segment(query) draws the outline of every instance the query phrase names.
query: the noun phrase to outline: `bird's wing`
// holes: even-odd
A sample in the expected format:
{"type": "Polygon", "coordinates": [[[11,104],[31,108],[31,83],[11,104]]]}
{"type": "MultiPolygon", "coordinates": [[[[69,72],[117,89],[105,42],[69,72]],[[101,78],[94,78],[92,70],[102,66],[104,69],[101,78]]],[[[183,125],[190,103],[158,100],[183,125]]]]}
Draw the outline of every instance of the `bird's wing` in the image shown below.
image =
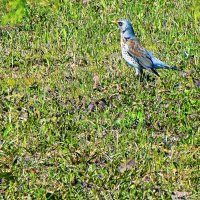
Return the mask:
{"type": "Polygon", "coordinates": [[[128,47],[128,53],[135,58],[142,67],[147,68],[151,68],[153,63],[151,59],[151,56],[150,56],[145,48],[141,46],[141,45],[138,40],[134,39],[135,40],[131,39],[128,39],[126,43],[128,47]]]}
{"type": "Polygon", "coordinates": [[[148,51],[148,53],[151,57],[152,63],[153,61],[154,68],[159,69],[160,68],[164,68],[166,65],[168,68],[168,65],[155,57],[152,52],[148,51]]]}
{"type": "Polygon", "coordinates": [[[141,45],[137,39],[128,39],[126,42],[127,46],[128,50],[127,48],[129,54],[137,60],[137,61],[140,65],[141,66],[146,69],[154,73],[159,76],[159,75],[153,67],[153,62],[151,58],[151,56],[147,50],[143,47],[141,45]]]}

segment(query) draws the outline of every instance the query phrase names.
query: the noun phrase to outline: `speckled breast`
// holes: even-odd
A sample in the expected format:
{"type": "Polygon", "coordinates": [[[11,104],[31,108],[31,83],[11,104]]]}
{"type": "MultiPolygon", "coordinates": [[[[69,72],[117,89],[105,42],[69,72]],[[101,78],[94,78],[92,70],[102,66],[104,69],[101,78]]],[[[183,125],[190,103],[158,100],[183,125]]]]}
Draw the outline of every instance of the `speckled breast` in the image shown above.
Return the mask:
{"type": "Polygon", "coordinates": [[[138,67],[138,64],[133,57],[128,54],[128,49],[127,51],[128,48],[126,42],[126,41],[122,36],[121,38],[121,48],[122,56],[126,61],[128,64],[134,67],[138,67]]]}

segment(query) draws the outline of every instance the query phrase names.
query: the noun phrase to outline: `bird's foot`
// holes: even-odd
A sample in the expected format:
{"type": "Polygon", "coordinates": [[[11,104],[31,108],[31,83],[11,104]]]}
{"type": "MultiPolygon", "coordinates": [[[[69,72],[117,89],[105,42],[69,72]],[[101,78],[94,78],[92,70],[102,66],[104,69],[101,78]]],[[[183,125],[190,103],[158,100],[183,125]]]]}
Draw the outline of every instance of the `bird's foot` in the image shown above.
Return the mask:
{"type": "Polygon", "coordinates": [[[144,75],[142,74],[135,74],[136,79],[137,79],[141,82],[143,82],[144,78],[144,75]]]}

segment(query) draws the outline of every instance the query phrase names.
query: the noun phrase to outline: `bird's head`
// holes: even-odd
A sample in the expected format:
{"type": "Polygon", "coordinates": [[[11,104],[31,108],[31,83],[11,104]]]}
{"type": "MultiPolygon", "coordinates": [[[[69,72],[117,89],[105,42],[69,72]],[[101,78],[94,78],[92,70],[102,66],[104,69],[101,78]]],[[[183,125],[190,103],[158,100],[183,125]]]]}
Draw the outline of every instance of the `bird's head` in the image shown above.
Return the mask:
{"type": "Polygon", "coordinates": [[[120,20],[116,21],[113,21],[113,23],[118,24],[118,26],[120,30],[124,37],[130,38],[135,37],[135,35],[131,22],[128,20],[120,20]]]}

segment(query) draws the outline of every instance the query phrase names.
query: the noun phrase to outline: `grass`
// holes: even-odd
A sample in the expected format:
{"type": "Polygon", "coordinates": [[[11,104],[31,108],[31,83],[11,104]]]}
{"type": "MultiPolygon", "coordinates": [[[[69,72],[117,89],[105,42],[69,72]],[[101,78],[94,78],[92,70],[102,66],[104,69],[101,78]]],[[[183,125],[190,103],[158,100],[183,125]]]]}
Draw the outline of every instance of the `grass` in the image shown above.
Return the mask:
{"type": "Polygon", "coordinates": [[[0,150],[0,185],[1,199],[165,199],[178,198],[182,195],[189,199],[197,199],[199,194],[199,129],[200,115],[199,87],[193,80],[199,81],[199,28],[197,3],[190,1],[138,1],[102,1],[66,1],[56,10],[50,6],[30,6],[29,11],[29,17],[24,19],[18,26],[1,26],[2,32],[0,43],[0,150]],[[175,65],[186,71],[187,75],[178,72],[166,70],[159,70],[161,78],[156,77],[152,74],[149,79],[141,82],[134,76],[134,71],[122,60],[120,50],[120,32],[110,21],[123,18],[127,18],[131,20],[138,37],[143,45],[151,50],[162,60],[171,65],[175,65]]]}

